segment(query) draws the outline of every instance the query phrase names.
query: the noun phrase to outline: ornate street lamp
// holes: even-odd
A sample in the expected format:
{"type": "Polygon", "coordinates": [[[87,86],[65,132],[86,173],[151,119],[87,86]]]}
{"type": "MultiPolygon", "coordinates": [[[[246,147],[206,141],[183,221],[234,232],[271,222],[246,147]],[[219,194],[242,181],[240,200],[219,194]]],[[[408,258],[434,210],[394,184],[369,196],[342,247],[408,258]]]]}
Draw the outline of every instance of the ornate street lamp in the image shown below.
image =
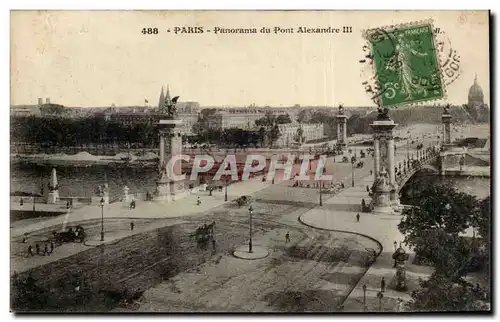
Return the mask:
{"type": "Polygon", "coordinates": [[[379,299],[379,310],[381,313],[382,309],[382,300],[384,296],[382,292],[380,290],[377,294],[377,298],[379,299]]]}
{"type": "Polygon", "coordinates": [[[366,295],[367,287],[365,283],[362,288],[363,288],[363,301],[364,309],[365,313],[367,311],[366,300],[366,295]]]}
{"type": "Polygon", "coordinates": [[[250,235],[249,244],[249,253],[251,253],[253,252],[252,247],[252,221],[253,209],[251,205],[248,210],[249,212],[249,237],[250,235]]]}
{"type": "Polygon", "coordinates": [[[101,213],[101,241],[104,241],[104,226],[103,216],[104,202],[104,198],[102,197],[100,201],[101,213]]]}
{"type": "Polygon", "coordinates": [[[352,187],[356,186],[355,185],[354,178],[354,163],[356,159],[354,156],[352,157],[351,158],[352,177],[352,187]]]}
{"type": "Polygon", "coordinates": [[[225,183],[225,194],[224,199],[227,203],[228,199],[227,191],[228,187],[228,181],[226,178],[225,183]]]}
{"type": "Polygon", "coordinates": [[[407,139],[407,158],[409,161],[409,139],[407,139]]]}
{"type": "MultiPolygon", "coordinates": [[[[396,254],[397,248],[397,241],[394,241],[393,246],[394,244],[394,251],[396,254]]],[[[394,263],[393,268],[396,268],[396,259],[394,259],[394,263]]]]}

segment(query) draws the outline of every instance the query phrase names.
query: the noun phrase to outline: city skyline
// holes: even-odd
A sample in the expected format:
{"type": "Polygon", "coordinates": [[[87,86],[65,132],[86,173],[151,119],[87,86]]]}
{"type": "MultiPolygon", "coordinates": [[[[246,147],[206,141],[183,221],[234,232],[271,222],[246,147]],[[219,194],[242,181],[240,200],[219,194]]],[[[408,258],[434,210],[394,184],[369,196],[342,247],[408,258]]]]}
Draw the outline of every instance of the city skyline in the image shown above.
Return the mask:
{"type": "MultiPolygon", "coordinates": [[[[369,16],[376,13],[366,12],[366,20],[346,12],[326,12],[314,15],[317,25],[353,25],[353,34],[326,35],[276,35],[272,34],[178,35],[167,33],[163,29],[179,25],[193,25],[243,27],[271,25],[293,20],[293,25],[311,25],[311,12],[268,12],[255,14],[250,12],[203,12],[193,15],[184,15],[180,12],[92,12],[92,20],[86,11],[61,12],[17,11],[11,13],[11,105],[36,104],[38,97],[50,97],[52,101],[63,105],[83,107],[141,105],[148,99],[150,105],[156,105],[162,85],[170,85],[171,94],[179,95],[181,101],[197,101],[203,106],[264,106],[285,107],[297,104],[307,106],[374,106],[362,86],[363,78],[359,61],[363,57],[361,31],[369,27],[369,16]],[[145,24],[160,27],[164,34],[144,35],[139,32],[145,24]]],[[[459,105],[467,103],[467,94],[476,74],[485,96],[485,103],[489,105],[489,53],[473,49],[488,47],[488,24],[484,24],[487,13],[476,12],[477,21],[457,22],[455,12],[440,12],[434,15],[434,25],[446,30],[454,47],[460,56],[461,76],[447,87],[447,99],[434,102],[459,105]]],[[[389,22],[396,22],[391,12],[377,12],[377,18],[382,20],[386,14],[389,22]]],[[[426,17],[425,12],[410,13],[413,20],[426,17]]],[[[407,13],[401,12],[401,20],[405,21],[407,13]]]]}

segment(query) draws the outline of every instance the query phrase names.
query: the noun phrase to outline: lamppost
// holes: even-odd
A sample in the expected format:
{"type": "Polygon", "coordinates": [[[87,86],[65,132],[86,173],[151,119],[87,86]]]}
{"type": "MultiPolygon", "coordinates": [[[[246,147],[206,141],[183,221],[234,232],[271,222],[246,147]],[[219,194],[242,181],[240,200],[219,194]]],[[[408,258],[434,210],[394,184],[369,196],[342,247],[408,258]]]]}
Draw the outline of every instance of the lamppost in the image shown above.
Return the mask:
{"type": "Polygon", "coordinates": [[[322,206],[322,190],[321,179],[319,182],[319,206],[322,206]]]}
{"type": "Polygon", "coordinates": [[[250,235],[249,244],[249,253],[251,253],[253,252],[252,247],[252,221],[253,209],[251,205],[248,210],[249,212],[249,237],[250,235]]]}
{"type": "Polygon", "coordinates": [[[354,178],[354,163],[356,159],[355,156],[352,156],[351,159],[352,176],[352,187],[356,186],[355,185],[354,178]]]}
{"type": "Polygon", "coordinates": [[[104,198],[102,197],[100,201],[101,213],[101,241],[104,241],[104,228],[103,223],[104,225],[103,216],[104,202],[104,198]]]}
{"type": "Polygon", "coordinates": [[[364,309],[365,313],[367,311],[366,300],[366,295],[367,287],[365,283],[362,288],[363,288],[363,301],[364,309]]]}
{"type": "Polygon", "coordinates": [[[380,290],[377,294],[377,298],[379,299],[379,310],[381,313],[382,309],[382,300],[384,296],[382,292],[380,290]]]}
{"type": "Polygon", "coordinates": [[[407,158],[409,161],[409,139],[407,139],[407,158]]]}
{"type": "MultiPolygon", "coordinates": [[[[397,241],[394,241],[393,246],[394,244],[394,250],[396,253],[397,247],[397,241]]],[[[396,259],[394,259],[394,263],[393,267],[396,268],[396,259]]]]}
{"type": "MultiPolygon", "coordinates": [[[[319,180],[319,206],[322,206],[322,182],[323,181],[319,180]]],[[[326,168],[323,168],[323,174],[327,173],[326,172],[326,168]]]]}
{"type": "Polygon", "coordinates": [[[226,178],[225,183],[225,194],[224,199],[227,203],[228,199],[227,191],[228,187],[228,181],[226,178]]]}

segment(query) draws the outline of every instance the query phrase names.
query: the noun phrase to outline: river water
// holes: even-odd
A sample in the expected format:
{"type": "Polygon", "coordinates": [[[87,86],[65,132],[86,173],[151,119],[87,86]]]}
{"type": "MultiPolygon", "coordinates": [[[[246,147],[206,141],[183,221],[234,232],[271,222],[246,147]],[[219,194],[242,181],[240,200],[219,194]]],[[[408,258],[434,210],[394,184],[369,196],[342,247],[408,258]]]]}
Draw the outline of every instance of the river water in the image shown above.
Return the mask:
{"type": "MultiPolygon", "coordinates": [[[[94,195],[97,187],[107,182],[109,186],[110,196],[117,196],[122,194],[124,185],[129,187],[131,193],[154,191],[158,174],[156,167],[132,167],[112,165],[95,165],[87,167],[56,166],[58,184],[60,196],[64,197],[68,196],[79,197],[90,197],[94,195]]],[[[47,166],[27,164],[16,164],[11,166],[11,192],[20,191],[31,193],[40,193],[42,184],[47,188],[53,166],[47,166]]]]}
{"type": "MultiPolygon", "coordinates": [[[[118,196],[122,194],[124,185],[129,187],[131,193],[144,193],[147,191],[152,192],[156,189],[157,171],[156,167],[141,167],[119,166],[115,164],[113,165],[94,165],[87,167],[56,166],[57,176],[60,196],[87,197],[93,196],[98,185],[102,185],[107,181],[110,191],[110,196],[118,196]]],[[[15,164],[11,166],[11,193],[17,191],[40,193],[42,182],[46,189],[53,166],[47,166],[27,164],[15,164]]],[[[424,176],[426,181],[433,181],[437,180],[451,184],[460,191],[474,195],[481,199],[490,195],[491,183],[490,178],[482,177],[447,177],[443,178],[434,176],[424,176]]]]}

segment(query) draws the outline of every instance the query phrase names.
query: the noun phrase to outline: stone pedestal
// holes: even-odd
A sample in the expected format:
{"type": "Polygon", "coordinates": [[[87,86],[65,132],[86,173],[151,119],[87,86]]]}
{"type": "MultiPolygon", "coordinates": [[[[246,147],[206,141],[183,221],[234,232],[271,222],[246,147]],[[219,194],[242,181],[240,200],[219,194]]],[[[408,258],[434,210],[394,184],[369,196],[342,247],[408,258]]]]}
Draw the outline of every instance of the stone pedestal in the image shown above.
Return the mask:
{"type": "Polygon", "coordinates": [[[166,201],[170,202],[172,200],[170,192],[170,182],[167,180],[161,180],[161,179],[157,181],[157,185],[155,193],[154,200],[162,201],[166,201]]]}
{"type": "Polygon", "coordinates": [[[160,163],[159,168],[160,174],[160,178],[157,182],[157,188],[155,194],[155,199],[168,202],[178,200],[186,197],[188,193],[182,183],[176,180],[176,176],[177,176],[182,174],[182,161],[180,160],[173,164],[171,170],[168,167],[169,162],[173,156],[177,156],[182,154],[182,136],[179,127],[182,123],[182,120],[173,118],[167,118],[159,121],[160,135],[160,163]],[[170,154],[168,158],[165,156],[167,143],[169,147],[170,154]]]}
{"type": "Polygon", "coordinates": [[[387,173],[384,168],[379,172],[379,176],[374,183],[372,188],[373,194],[373,207],[372,214],[392,214],[393,210],[391,202],[391,185],[390,185],[387,173]]]}
{"type": "Polygon", "coordinates": [[[58,202],[59,198],[59,194],[57,189],[48,192],[47,197],[47,204],[56,204],[58,202]]]}
{"type": "Polygon", "coordinates": [[[132,197],[133,196],[129,195],[129,190],[130,190],[126,185],[123,189],[122,202],[126,203],[130,203],[132,201],[132,197]]]}

